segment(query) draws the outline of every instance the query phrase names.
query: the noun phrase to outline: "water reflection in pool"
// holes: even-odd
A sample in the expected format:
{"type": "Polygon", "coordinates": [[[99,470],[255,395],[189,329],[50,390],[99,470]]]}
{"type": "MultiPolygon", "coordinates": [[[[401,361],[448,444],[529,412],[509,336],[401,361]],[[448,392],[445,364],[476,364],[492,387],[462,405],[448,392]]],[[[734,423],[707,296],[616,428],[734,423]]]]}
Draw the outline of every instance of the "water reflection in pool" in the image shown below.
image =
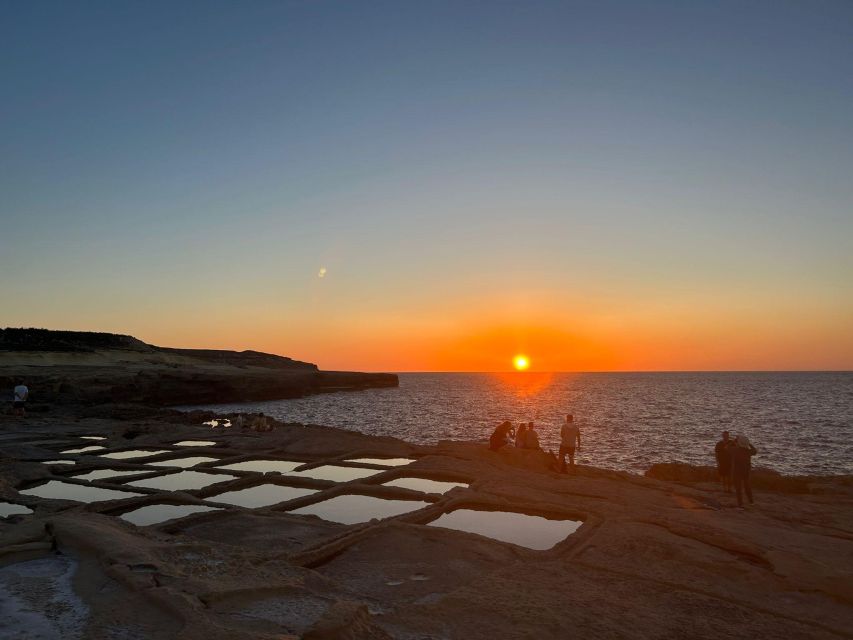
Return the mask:
{"type": "Polygon", "coordinates": [[[360,458],[356,459],[346,460],[349,462],[380,465],[387,466],[400,466],[409,464],[415,461],[414,459],[404,458],[360,458]]]}
{"type": "Polygon", "coordinates": [[[106,449],[104,446],[93,445],[80,448],[68,449],[59,452],[62,454],[72,454],[87,453],[93,451],[106,449]]]}
{"type": "Polygon", "coordinates": [[[301,477],[338,482],[345,482],[366,477],[380,473],[380,471],[373,469],[346,467],[331,465],[323,465],[315,468],[293,474],[301,477]]]}
{"type": "Polygon", "coordinates": [[[290,513],[304,515],[315,515],[325,520],[345,524],[354,524],[368,521],[374,518],[382,519],[417,510],[431,504],[423,501],[392,500],[360,495],[342,495],[290,511],[290,513]]]}
{"type": "Polygon", "coordinates": [[[212,446],[216,444],[216,441],[200,440],[185,440],[174,443],[175,446],[190,447],[199,447],[212,446]]]}
{"type": "Polygon", "coordinates": [[[146,463],[150,466],[155,466],[176,467],[187,468],[206,462],[213,462],[218,460],[219,458],[199,456],[193,457],[179,458],[146,463]]]}
{"type": "Polygon", "coordinates": [[[129,482],[126,486],[142,487],[169,491],[188,490],[200,489],[213,484],[235,479],[235,476],[222,474],[211,474],[194,471],[184,471],[176,473],[170,474],[129,482]]]}
{"type": "Polygon", "coordinates": [[[267,460],[251,460],[225,465],[218,467],[222,469],[257,472],[261,473],[272,472],[276,472],[284,474],[290,473],[297,467],[305,463],[301,462],[265,459],[267,460]]]}
{"type": "Polygon", "coordinates": [[[29,495],[42,498],[71,500],[85,503],[119,499],[140,496],[140,493],[107,489],[52,480],[41,485],[20,491],[21,495],[29,495]]]}
{"type": "Polygon", "coordinates": [[[120,518],[138,526],[146,526],[184,517],[192,514],[211,511],[220,509],[214,507],[199,505],[185,505],[153,504],[128,512],[121,514],[120,518]]]}
{"type": "Polygon", "coordinates": [[[210,501],[236,505],[248,508],[261,508],[314,493],[316,490],[304,488],[284,486],[272,484],[264,484],[244,489],[228,492],[205,498],[210,501]]]}
{"type": "Polygon", "coordinates": [[[457,482],[437,481],[414,477],[403,477],[383,483],[386,486],[391,486],[404,488],[429,493],[443,493],[457,487],[467,487],[467,484],[457,482]]]}
{"type": "Polygon", "coordinates": [[[107,453],[108,454],[100,454],[102,457],[112,459],[128,459],[153,456],[153,455],[165,453],[169,452],[169,450],[164,450],[131,450],[107,453]]]}
{"type": "Polygon", "coordinates": [[[106,437],[100,436],[80,436],[80,438],[86,440],[99,441],[106,440],[106,437]]]}
{"type": "Polygon", "coordinates": [[[73,460],[46,460],[42,462],[41,460],[42,464],[55,465],[73,465],[77,462],[73,460]]]}
{"type": "Polygon", "coordinates": [[[549,549],[576,531],[581,525],[583,521],[563,520],[555,520],[513,512],[459,509],[445,514],[427,524],[434,526],[459,530],[473,533],[537,550],[549,549]]]}
{"type": "Polygon", "coordinates": [[[33,511],[26,506],[12,503],[0,502],[0,518],[3,518],[14,515],[23,515],[33,513],[33,511]]]}
{"type": "Polygon", "coordinates": [[[126,470],[104,469],[98,469],[89,472],[73,476],[75,479],[88,481],[105,479],[129,475],[136,475],[149,472],[150,471],[144,469],[140,470],[126,470]]]}

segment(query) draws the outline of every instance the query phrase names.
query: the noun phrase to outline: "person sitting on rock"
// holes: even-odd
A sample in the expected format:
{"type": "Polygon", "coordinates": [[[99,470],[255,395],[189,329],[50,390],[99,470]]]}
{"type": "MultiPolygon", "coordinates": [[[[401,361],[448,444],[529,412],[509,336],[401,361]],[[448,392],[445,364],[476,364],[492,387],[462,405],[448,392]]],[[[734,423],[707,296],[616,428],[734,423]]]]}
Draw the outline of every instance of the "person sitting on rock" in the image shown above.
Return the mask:
{"type": "Polygon", "coordinates": [[[538,434],[535,429],[533,421],[528,423],[525,435],[525,443],[524,448],[526,449],[541,450],[538,434]]]}
{"type": "Polygon", "coordinates": [[[518,428],[514,444],[516,448],[524,448],[525,444],[525,438],[527,427],[525,423],[521,423],[518,428]]]}
{"type": "Polygon", "coordinates": [[[508,444],[509,435],[512,430],[513,426],[510,421],[504,421],[496,427],[490,438],[490,449],[494,451],[498,450],[508,444]]]}
{"type": "Polygon", "coordinates": [[[736,493],[738,507],[742,509],[742,491],[745,492],[750,504],[753,504],[753,498],[750,481],[751,463],[751,458],[758,452],[746,436],[742,434],[738,434],[731,449],[731,455],[732,477],[736,493]]]}
{"type": "Polygon", "coordinates": [[[718,477],[722,484],[725,492],[731,493],[731,449],[733,442],[729,437],[729,431],[723,431],[721,435],[722,439],[715,445],[715,456],[717,464],[718,477]]]}
{"type": "Polygon", "coordinates": [[[257,432],[264,432],[271,431],[273,427],[269,422],[267,416],[261,413],[254,417],[252,424],[252,429],[257,432]]]}

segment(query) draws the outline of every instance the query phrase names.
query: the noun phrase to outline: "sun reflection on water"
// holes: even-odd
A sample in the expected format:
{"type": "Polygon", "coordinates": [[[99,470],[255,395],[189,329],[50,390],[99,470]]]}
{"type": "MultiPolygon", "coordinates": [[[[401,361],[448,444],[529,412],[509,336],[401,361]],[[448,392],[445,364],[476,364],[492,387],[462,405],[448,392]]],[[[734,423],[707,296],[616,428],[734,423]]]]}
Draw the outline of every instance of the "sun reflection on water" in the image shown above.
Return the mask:
{"type": "Polygon", "coordinates": [[[518,397],[529,397],[538,395],[548,389],[553,382],[554,374],[549,372],[532,372],[517,371],[513,372],[502,372],[493,374],[506,389],[518,397]]]}

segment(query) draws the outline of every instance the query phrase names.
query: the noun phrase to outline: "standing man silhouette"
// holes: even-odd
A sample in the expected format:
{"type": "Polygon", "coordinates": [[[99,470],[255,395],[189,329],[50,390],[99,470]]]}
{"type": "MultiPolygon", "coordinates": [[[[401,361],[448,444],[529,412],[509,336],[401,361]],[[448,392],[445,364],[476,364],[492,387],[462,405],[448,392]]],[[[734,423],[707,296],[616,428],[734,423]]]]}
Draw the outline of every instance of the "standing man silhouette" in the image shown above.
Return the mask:
{"type": "Polygon", "coordinates": [[[729,431],[723,431],[721,435],[722,439],[715,445],[715,456],[717,464],[718,476],[723,486],[725,492],[730,493],[731,489],[732,453],[731,449],[734,444],[733,440],[729,440],[729,431]]]}
{"type": "Polygon", "coordinates": [[[29,394],[29,388],[25,385],[23,380],[19,380],[13,391],[13,415],[20,417],[26,417],[26,404],[29,394]]]}
{"type": "Polygon", "coordinates": [[[574,472],[575,463],[574,458],[576,449],[580,451],[581,443],[580,432],[578,426],[574,423],[573,414],[567,414],[565,423],[561,426],[561,445],[559,451],[559,455],[561,466],[561,473],[567,473],[567,469],[564,455],[568,454],[571,467],[574,472]]]}

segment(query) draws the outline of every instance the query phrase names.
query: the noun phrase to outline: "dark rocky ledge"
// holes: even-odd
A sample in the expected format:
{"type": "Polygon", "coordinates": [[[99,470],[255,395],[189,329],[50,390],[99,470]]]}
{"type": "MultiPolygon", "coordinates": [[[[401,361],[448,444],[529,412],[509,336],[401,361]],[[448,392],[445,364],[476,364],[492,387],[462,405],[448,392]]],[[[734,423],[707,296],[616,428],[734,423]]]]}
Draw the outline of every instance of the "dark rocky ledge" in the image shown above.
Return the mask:
{"type": "Polygon", "coordinates": [[[36,329],[0,329],[0,397],[8,396],[16,378],[24,378],[31,390],[31,410],[36,411],[57,404],[139,403],[157,406],[253,401],[293,398],[334,391],[356,391],[370,388],[399,386],[396,374],[320,371],[316,365],[262,352],[163,348],[150,345],[130,336],[102,333],[59,331],[36,329]]]}

